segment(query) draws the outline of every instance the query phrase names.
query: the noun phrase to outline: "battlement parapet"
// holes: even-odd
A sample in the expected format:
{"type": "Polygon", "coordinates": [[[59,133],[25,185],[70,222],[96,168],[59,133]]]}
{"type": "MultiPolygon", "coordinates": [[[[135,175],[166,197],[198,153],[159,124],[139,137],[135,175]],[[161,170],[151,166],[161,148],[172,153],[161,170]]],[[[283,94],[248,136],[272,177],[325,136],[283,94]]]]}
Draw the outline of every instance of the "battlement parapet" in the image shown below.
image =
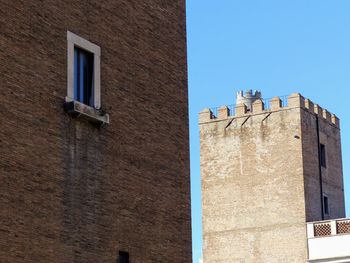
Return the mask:
{"type": "Polygon", "coordinates": [[[247,106],[246,101],[238,99],[244,97],[242,91],[237,93],[237,105],[227,105],[215,108],[208,108],[199,113],[199,123],[222,120],[230,118],[242,117],[246,116],[259,114],[295,108],[302,108],[332,124],[339,128],[339,118],[325,109],[314,103],[310,100],[298,93],[294,93],[288,96],[272,97],[274,98],[262,100],[261,93],[256,91],[253,95],[252,91],[247,92],[245,97],[254,98],[248,103],[252,103],[247,106]]]}

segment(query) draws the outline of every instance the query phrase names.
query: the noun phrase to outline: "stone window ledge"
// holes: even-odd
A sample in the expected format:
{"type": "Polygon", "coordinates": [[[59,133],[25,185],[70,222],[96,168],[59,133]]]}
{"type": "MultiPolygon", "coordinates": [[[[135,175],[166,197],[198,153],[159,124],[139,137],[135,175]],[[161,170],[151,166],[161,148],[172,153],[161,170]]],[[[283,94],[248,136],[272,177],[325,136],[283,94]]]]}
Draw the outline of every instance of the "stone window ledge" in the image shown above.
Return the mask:
{"type": "Polygon", "coordinates": [[[93,123],[102,125],[105,124],[109,124],[109,114],[108,114],[101,110],[98,110],[92,107],[76,101],[66,98],[65,104],[64,105],[64,109],[67,113],[73,117],[78,118],[82,118],[87,120],[93,123]]]}

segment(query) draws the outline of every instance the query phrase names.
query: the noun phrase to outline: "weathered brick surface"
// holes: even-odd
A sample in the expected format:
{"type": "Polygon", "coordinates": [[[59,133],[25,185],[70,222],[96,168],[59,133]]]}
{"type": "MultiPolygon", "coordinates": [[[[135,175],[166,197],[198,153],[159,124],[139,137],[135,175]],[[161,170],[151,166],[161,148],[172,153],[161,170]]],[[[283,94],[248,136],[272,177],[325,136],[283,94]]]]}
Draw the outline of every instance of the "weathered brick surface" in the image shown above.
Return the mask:
{"type": "Polygon", "coordinates": [[[191,262],[190,196],[189,177],[185,11],[185,1],[137,1],[133,0],[101,1],[8,1],[0,0],[0,233],[0,263],[95,262],[116,262],[118,249],[128,251],[132,263],[169,262],[191,262]],[[110,114],[111,125],[99,128],[83,120],[70,118],[63,110],[63,103],[66,92],[67,29],[87,39],[101,47],[101,82],[102,108],[110,114]]]}
{"type": "MultiPolygon", "coordinates": [[[[323,219],[328,219],[345,218],[345,205],[344,198],[343,177],[342,166],[341,149],[340,132],[339,127],[330,124],[321,117],[318,118],[320,137],[320,142],[326,146],[326,167],[321,167],[322,179],[322,188],[323,194],[327,195],[329,199],[329,215],[325,215],[323,219]]],[[[307,221],[315,221],[322,220],[321,205],[320,179],[318,163],[317,130],[317,125],[316,116],[307,111],[302,111],[303,147],[303,156],[304,162],[303,166],[305,182],[305,187],[306,209],[307,221]]]]}
{"type": "MultiPolygon", "coordinates": [[[[306,221],[321,219],[321,207],[318,161],[318,146],[315,122],[315,115],[304,106],[304,98],[298,94],[293,94],[288,101],[289,107],[281,108],[277,107],[273,110],[259,110],[251,112],[242,111],[231,117],[210,118],[210,114],[203,111],[200,117],[202,197],[203,213],[204,263],[246,262],[298,262],[306,262],[307,256],[306,229],[306,221]]],[[[335,124],[320,117],[320,142],[326,144],[328,160],[327,168],[324,174],[323,190],[330,197],[330,218],[344,217],[344,200],[342,188],[342,178],[339,129],[335,124]]]]}

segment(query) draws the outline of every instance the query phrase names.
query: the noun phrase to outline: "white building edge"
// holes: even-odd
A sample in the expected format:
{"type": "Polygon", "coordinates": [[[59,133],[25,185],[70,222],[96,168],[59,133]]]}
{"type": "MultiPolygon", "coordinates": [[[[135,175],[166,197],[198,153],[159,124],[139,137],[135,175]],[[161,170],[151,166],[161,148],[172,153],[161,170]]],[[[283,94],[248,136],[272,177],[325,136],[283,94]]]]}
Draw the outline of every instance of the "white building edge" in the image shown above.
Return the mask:
{"type": "Polygon", "coordinates": [[[338,219],[334,220],[329,220],[314,222],[307,223],[308,251],[308,262],[313,263],[329,262],[336,263],[341,263],[350,262],[350,219],[338,219]]]}

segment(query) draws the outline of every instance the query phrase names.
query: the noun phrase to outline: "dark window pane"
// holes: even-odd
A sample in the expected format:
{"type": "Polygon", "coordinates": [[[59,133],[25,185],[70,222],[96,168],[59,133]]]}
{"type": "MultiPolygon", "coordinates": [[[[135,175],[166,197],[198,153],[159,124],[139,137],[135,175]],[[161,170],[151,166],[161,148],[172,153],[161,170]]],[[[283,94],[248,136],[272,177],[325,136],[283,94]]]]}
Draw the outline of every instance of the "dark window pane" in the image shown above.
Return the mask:
{"type": "Polygon", "coordinates": [[[93,62],[94,64],[93,54],[79,48],[75,47],[74,52],[74,99],[83,103],[87,105],[94,106],[94,99],[93,94],[94,96],[93,77],[93,62]]]}
{"type": "Polygon", "coordinates": [[[120,251],[119,252],[118,263],[129,263],[129,254],[128,252],[120,251]]]}
{"type": "Polygon", "coordinates": [[[324,198],[324,214],[328,215],[329,213],[329,208],[328,197],[326,196],[322,197],[324,198]]]}
{"type": "Polygon", "coordinates": [[[325,145],[321,144],[320,147],[320,157],[321,165],[324,167],[326,167],[326,150],[325,145]]]}

